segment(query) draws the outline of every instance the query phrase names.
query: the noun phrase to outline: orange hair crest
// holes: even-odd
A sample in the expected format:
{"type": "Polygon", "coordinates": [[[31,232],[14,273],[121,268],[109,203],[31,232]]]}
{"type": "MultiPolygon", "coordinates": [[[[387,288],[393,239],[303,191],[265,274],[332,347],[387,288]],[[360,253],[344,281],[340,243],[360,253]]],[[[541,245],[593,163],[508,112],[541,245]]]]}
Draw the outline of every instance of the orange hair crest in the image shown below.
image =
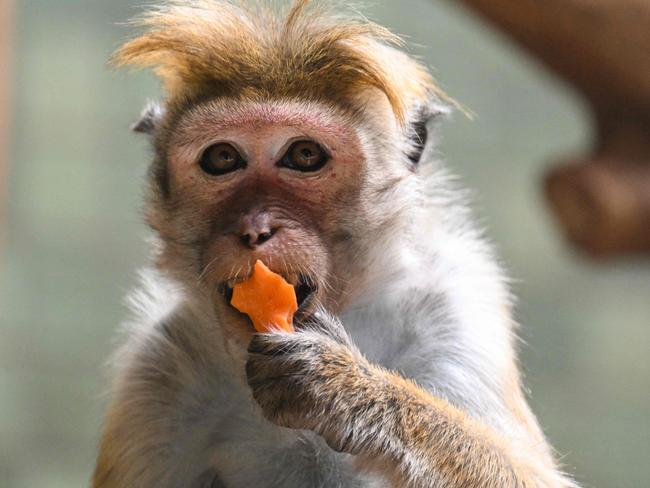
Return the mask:
{"type": "Polygon", "coordinates": [[[148,28],[143,34],[123,45],[113,56],[113,63],[119,66],[151,67],[163,82],[167,96],[171,100],[210,94],[217,96],[258,95],[273,97],[302,97],[333,100],[343,103],[364,88],[375,87],[385,94],[398,120],[404,123],[407,111],[412,105],[433,95],[441,99],[447,99],[425,68],[395,47],[401,43],[401,39],[384,28],[359,16],[341,16],[319,2],[296,0],[284,14],[267,6],[248,6],[242,3],[223,0],[198,0],[187,2],[174,0],[151,10],[135,20],[135,24],[148,28]]]}

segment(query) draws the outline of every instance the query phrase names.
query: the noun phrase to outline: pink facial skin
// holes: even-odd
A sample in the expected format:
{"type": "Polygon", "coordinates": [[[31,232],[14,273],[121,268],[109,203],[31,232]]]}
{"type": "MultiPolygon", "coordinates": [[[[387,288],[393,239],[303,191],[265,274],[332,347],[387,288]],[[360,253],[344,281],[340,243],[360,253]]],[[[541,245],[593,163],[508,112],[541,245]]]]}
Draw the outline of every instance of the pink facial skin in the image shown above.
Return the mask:
{"type": "Polygon", "coordinates": [[[198,263],[202,281],[214,290],[227,281],[244,279],[256,260],[260,259],[274,271],[294,282],[297,276],[306,275],[318,282],[318,300],[334,309],[343,291],[340,277],[349,269],[354,256],[347,256],[345,250],[348,246],[338,247],[350,230],[341,225],[356,226],[364,206],[359,194],[366,176],[365,160],[358,134],[349,117],[332,107],[308,102],[278,101],[244,103],[240,100],[217,100],[195,108],[182,117],[168,146],[169,183],[174,219],[169,227],[174,234],[170,240],[182,240],[189,235],[203,244],[198,263]],[[330,156],[326,165],[314,172],[302,172],[278,165],[292,142],[309,140],[320,144],[330,156]],[[246,162],[246,167],[218,176],[206,174],[199,165],[200,157],[208,147],[225,141],[238,150],[246,162]],[[269,241],[259,246],[248,246],[242,243],[242,229],[249,221],[268,220],[277,231],[269,241]]]}
{"type": "Polygon", "coordinates": [[[184,117],[169,146],[169,159],[172,191],[190,186],[200,185],[207,198],[211,199],[229,196],[242,180],[255,178],[259,184],[282,188],[296,196],[324,203],[323,185],[327,185],[327,193],[332,194],[334,180],[353,179],[362,169],[363,155],[356,132],[341,113],[324,106],[302,102],[252,102],[242,107],[241,101],[220,100],[194,110],[184,117]],[[312,140],[324,147],[331,157],[325,167],[314,173],[302,173],[276,165],[291,144],[298,140],[312,140]],[[220,142],[228,142],[238,149],[247,162],[245,169],[217,177],[212,177],[203,173],[197,163],[203,151],[210,146],[220,142]]]}

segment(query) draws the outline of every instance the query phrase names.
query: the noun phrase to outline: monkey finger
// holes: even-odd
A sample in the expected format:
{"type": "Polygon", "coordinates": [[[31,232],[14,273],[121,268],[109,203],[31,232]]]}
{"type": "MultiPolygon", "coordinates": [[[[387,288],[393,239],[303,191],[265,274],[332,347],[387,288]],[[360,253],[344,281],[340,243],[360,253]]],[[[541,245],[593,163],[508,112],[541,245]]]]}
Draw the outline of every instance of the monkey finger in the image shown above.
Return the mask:
{"type": "Polygon", "coordinates": [[[337,316],[332,315],[321,309],[319,309],[313,314],[299,322],[298,327],[298,331],[310,331],[319,333],[325,335],[339,344],[348,345],[351,343],[348,335],[344,327],[337,316]]]}
{"type": "Polygon", "coordinates": [[[319,345],[315,342],[310,340],[303,334],[296,333],[292,335],[279,333],[259,333],[253,335],[247,350],[249,354],[256,354],[268,356],[286,356],[298,353],[303,353],[313,349],[317,349],[319,345]]]}

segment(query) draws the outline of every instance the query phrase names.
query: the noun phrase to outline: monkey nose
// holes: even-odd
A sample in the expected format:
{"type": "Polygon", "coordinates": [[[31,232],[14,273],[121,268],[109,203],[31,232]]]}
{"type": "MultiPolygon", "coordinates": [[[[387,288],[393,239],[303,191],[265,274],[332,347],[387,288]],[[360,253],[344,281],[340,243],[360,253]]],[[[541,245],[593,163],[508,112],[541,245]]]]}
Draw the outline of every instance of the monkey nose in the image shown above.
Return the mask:
{"type": "Polygon", "coordinates": [[[239,238],[244,245],[252,248],[263,244],[267,241],[271,239],[277,230],[266,223],[261,224],[257,223],[257,225],[244,225],[243,227],[239,232],[239,238]]]}
{"type": "Polygon", "coordinates": [[[240,238],[243,244],[247,246],[252,248],[260,245],[266,242],[272,238],[275,233],[275,230],[268,227],[261,229],[248,229],[240,234],[240,238]]]}
{"type": "Polygon", "coordinates": [[[241,219],[239,223],[238,233],[240,241],[246,246],[252,248],[259,246],[270,240],[276,232],[277,228],[273,223],[270,215],[266,212],[252,212],[241,219]]]}

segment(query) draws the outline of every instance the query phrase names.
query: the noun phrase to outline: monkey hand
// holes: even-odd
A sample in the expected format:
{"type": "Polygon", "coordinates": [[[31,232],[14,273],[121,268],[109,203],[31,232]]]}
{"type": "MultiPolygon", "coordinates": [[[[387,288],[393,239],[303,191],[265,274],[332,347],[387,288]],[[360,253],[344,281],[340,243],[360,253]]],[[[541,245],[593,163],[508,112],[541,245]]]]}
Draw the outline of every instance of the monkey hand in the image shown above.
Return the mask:
{"type": "Polygon", "coordinates": [[[297,429],[308,429],[320,434],[334,450],[356,454],[364,437],[372,431],[372,422],[382,422],[373,413],[381,415],[377,408],[372,406],[373,398],[379,388],[372,366],[351,343],[347,334],[338,320],[323,313],[318,313],[297,328],[296,333],[269,333],[255,334],[248,348],[249,356],[246,367],[246,375],[254,397],[268,420],[280,426],[297,429]]]}

